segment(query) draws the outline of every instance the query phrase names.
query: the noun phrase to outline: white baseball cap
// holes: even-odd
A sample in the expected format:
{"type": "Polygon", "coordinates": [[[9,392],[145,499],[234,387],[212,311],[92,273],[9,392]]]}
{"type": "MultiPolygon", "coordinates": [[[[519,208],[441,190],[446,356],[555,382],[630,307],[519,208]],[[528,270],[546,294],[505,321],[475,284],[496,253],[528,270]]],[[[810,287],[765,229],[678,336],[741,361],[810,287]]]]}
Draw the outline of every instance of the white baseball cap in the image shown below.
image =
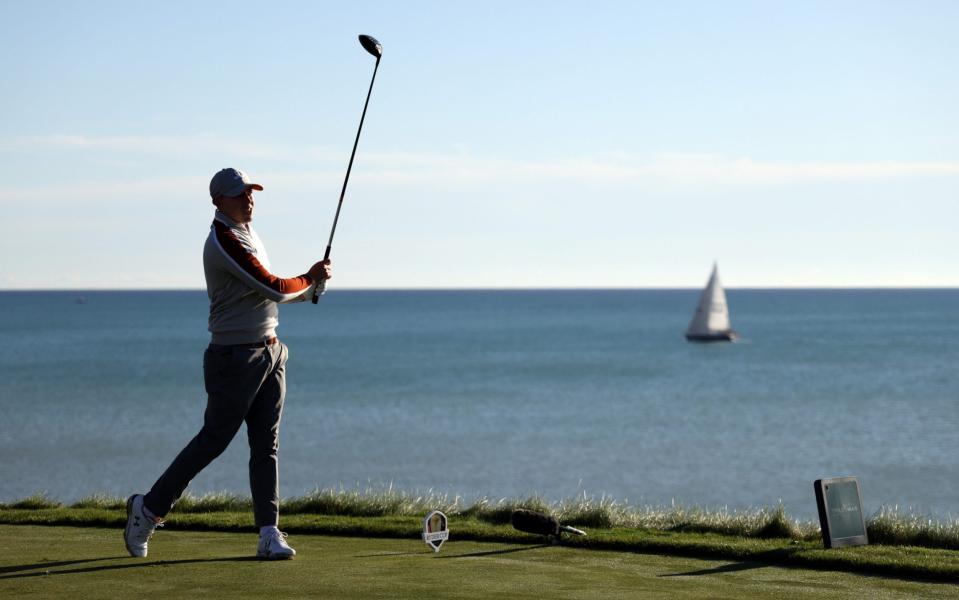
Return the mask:
{"type": "Polygon", "coordinates": [[[210,193],[212,198],[215,199],[220,196],[231,197],[235,197],[244,194],[247,189],[264,190],[261,185],[252,182],[247,174],[237,169],[231,168],[224,168],[215,174],[211,180],[210,185],[210,193]]]}

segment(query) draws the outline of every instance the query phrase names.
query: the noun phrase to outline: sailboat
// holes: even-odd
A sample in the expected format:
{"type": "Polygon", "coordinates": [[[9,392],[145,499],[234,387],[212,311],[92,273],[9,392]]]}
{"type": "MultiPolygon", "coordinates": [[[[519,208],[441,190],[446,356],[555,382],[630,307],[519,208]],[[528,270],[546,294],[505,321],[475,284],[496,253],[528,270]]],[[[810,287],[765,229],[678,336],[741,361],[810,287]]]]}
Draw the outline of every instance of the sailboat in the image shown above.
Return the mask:
{"type": "Polygon", "coordinates": [[[688,341],[704,342],[723,341],[736,341],[740,336],[731,328],[725,292],[719,279],[717,266],[715,262],[708,282],[702,294],[685,336],[688,341]]]}

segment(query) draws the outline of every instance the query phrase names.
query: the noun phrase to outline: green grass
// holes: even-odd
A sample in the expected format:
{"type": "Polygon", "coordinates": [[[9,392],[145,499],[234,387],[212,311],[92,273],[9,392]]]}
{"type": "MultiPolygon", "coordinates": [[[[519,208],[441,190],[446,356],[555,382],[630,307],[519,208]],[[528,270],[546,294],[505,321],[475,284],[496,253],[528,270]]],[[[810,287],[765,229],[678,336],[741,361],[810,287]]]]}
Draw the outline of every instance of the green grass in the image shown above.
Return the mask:
{"type": "MultiPolygon", "coordinates": [[[[589,528],[588,538],[569,538],[564,543],[567,547],[585,550],[615,551],[755,562],[763,564],[827,569],[901,577],[934,580],[959,581],[959,552],[941,549],[883,545],[825,550],[819,542],[775,537],[748,537],[706,532],[618,528],[589,528]]],[[[282,516],[282,528],[290,533],[379,538],[418,539],[424,512],[415,516],[395,515],[367,517],[346,515],[286,514],[282,516]]],[[[124,508],[61,508],[0,509],[0,523],[24,525],[64,525],[109,528],[120,532],[125,522],[124,508]]],[[[168,518],[164,533],[177,530],[237,532],[250,532],[253,528],[252,514],[245,510],[241,512],[174,512],[168,518]]],[[[493,523],[475,516],[450,517],[451,535],[458,540],[535,544],[543,539],[516,531],[508,525],[493,523]]]]}
{"type": "MultiPolygon", "coordinates": [[[[0,598],[59,597],[80,599],[130,597],[229,599],[240,598],[462,598],[566,598],[578,600],[612,598],[959,598],[959,587],[949,584],[899,580],[827,571],[777,567],[758,562],[722,561],[617,551],[587,552],[571,547],[467,541],[454,534],[437,555],[418,540],[291,535],[290,542],[299,551],[296,560],[276,562],[250,560],[257,540],[254,533],[159,531],[151,542],[149,558],[135,559],[126,556],[119,529],[0,525],[0,598]]],[[[303,515],[307,519],[335,518],[303,515]]]]}
{"type": "MultiPolygon", "coordinates": [[[[399,491],[390,486],[385,488],[336,488],[318,489],[304,496],[284,499],[282,505],[283,514],[317,514],[361,517],[392,516],[421,516],[432,510],[441,510],[450,517],[473,518],[495,524],[506,524],[515,508],[528,508],[550,513],[565,523],[586,528],[619,528],[698,533],[714,533],[760,539],[787,538],[799,541],[820,541],[821,537],[818,522],[790,519],[782,505],[736,511],[707,509],[677,505],[668,507],[632,506],[604,496],[597,498],[585,495],[552,503],[538,496],[516,499],[480,499],[467,506],[460,497],[428,491],[424,493],[399,491]]],[[[921,515],[885,508],[867,519],[867,532],[872,543],[959,550],[959,520],[939,521],[921,515]]],[[[197,496],[187,494],[176,504],[175,513],[241,512],[252,510],[249,496],[222,492],[197,496]]],[[[93,508],[119,510],[125,506],[125,497],[96,494],[72,504],[70,508],[93,508]]],[[[64,504],[41,493],[7,504],[0,503],[0,509],[14,508],[23,509],[64,508],[64,504]]]]}

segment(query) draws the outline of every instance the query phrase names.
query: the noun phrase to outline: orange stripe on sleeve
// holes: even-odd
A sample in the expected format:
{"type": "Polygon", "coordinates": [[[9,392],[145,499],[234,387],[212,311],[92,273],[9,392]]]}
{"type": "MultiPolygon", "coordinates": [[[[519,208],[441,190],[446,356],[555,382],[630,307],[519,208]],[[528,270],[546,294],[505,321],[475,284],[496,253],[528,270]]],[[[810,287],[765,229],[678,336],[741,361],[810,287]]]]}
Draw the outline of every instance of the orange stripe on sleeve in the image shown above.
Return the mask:
{"type": "Polygon", "coordinates": [[[220,246],[227,254],[242,270],[256,281],[277,293],[286,295],[302,293],[313,284],[313,279],[307,274],[289,278],[281,278],[269,272],[256,257],[245,248],[228,226],[218,221],[214,221],[215,233],[220,246]]]}

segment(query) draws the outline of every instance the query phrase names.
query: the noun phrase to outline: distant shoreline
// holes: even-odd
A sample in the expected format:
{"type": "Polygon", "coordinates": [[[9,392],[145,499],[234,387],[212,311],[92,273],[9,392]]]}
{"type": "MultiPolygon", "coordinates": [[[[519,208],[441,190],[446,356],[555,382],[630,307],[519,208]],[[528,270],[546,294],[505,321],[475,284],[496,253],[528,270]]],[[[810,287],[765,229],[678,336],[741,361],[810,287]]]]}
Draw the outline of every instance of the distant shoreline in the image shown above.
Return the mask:
{"type": "MultiPolygon", "coordinates": [[[[673,292],[702,291],[702,286],[690,287],[587,287],[581,288],[559,287],[523,288],[446,287],[396,288],[365,287],[359,288],[337,288],[336,292],[395,292],[399,293],[410,292],[590,292],[673,292]]],[[[909,287],[879,286],[815,287],[725,287],[726,291],[775,292],[789,291],[806,292],[840,292],[844,291],[861,292],[874,292],[959,291],[959,286],[909,287]]],[[[88,294],[103,293],[176,293],[191,292],[206,293],[206,288],[25,288],[0,289],[0,294],[35,293],[73,294],[82,293],[88,294]]]]}

